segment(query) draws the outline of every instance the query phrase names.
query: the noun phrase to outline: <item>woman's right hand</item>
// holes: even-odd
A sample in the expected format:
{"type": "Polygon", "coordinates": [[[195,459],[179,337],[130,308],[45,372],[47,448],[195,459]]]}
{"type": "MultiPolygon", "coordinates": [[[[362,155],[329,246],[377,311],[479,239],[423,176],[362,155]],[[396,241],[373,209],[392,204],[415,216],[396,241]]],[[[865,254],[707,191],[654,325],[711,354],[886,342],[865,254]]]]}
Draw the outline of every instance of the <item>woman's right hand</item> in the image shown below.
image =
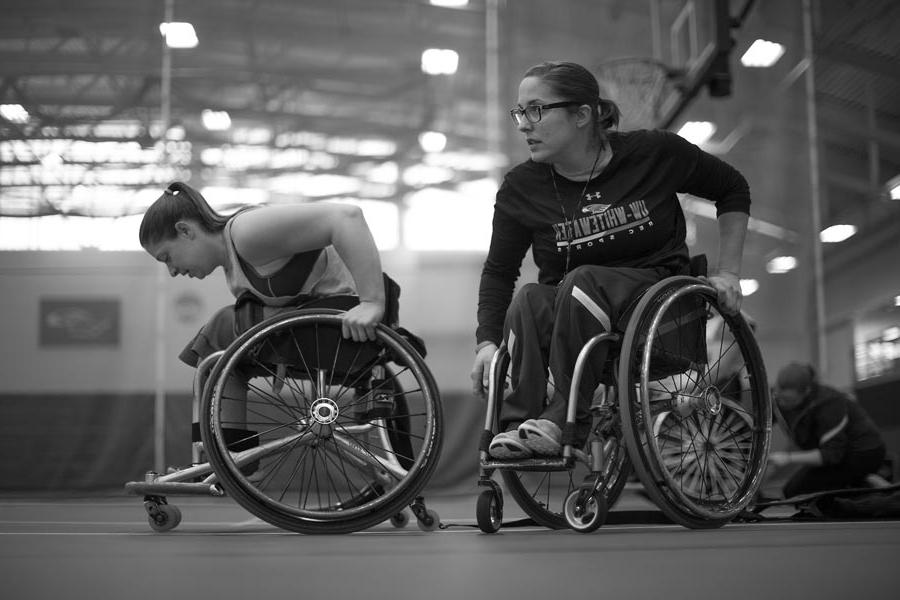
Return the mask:
{"type": "Polygon", "coordinates": [[[480,397],[485,397],[485,392],[489,388],[490,366],[494,355],[498,348],[496,344],[491,343],[487,343],[477,352],[471,375],[473,387],[473,392],[480,397]]]}

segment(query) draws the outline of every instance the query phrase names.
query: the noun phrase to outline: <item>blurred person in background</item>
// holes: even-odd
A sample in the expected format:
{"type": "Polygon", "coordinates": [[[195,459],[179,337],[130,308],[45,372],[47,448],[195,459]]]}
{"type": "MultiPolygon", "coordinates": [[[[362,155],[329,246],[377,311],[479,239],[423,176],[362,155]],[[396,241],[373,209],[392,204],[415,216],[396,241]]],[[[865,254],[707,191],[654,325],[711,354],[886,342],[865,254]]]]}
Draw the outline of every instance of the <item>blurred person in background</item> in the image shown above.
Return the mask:
{"type": "Polygon", "coordinates": [[[796,450],[771,452],[768,461],[772,467],[779,468],[790,466],[801,467],[788,480],[783,489],[786,498],[808,493],[846,488],[887,485],[886,481],[877,473],[885,458],[886,447],[878,428],[860,404],[839,390],[820,383],[812,365],[794,362],[786,365],[778,373],[773,395],[787,433],[796,450]]]}

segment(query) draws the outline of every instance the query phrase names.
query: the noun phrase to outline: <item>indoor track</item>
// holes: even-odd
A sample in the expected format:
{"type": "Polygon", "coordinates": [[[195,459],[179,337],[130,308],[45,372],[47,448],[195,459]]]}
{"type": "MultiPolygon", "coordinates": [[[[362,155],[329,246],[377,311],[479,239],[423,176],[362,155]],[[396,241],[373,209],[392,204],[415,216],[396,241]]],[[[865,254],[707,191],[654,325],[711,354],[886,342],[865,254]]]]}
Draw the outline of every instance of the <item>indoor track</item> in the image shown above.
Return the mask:
{"type": "MultiPolygon", "coordinates": [[[[900,587],[900,521],[735,523],[716,530],[691,531],[675,525],[651,523],[652,508],[632,489],[627,490],[607,525],[591,535],[524,526],[503,528],[499,534],[484,535],[474,525],[475,488],[469,494],[427,496],[428,507],[437,510],[446,529],[423,533],[413,521],[401,530],[385,524],[363,532],[337,536],[306,536],[282,531],[252,517],[228,498],[169,498],[183,510],[183,523],[172,532],[161,534],[150,531],[139,497],[124,496],[60,499],[5,498],[0,503],[0,596],[5,600],[68,598],[116,599],[171,598],[324,598],[397,599],[564,598],[667,599],[679,598],[764,599],[897,598],[900,587]]],[[[505,522],[523,516],[507,502],[505,522]]],[[[771,516],[789,516],[791,509],[771,516]]]]}

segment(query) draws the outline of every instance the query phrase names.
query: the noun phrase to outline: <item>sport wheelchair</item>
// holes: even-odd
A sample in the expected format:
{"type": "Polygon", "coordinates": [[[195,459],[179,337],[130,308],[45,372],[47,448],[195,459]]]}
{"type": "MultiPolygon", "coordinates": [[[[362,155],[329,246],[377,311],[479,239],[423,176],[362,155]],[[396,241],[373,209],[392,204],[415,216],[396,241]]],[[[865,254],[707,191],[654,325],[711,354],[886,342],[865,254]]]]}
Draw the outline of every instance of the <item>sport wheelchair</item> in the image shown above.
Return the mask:
{"type": "Polygon", "coordinates": [[[404,510],[408,505],[424,531],[435,530],[439,524],[437,513],[427,508],[420,494],[438,462],[442,440],[442,414],[438,388],[424,361],[425,349],[421,340],[396,324],[399,286],[385,275],[387,318],[376,329],[376,340],[361,343],[342,338],[340,309],[306,308],[284,311],[251,327],[228,347],[205,358],[196,369],[193,392],[195,416],[203,443],[194,443],[194,465],[166,474],[148,473],[144,481],[126,482],[127,492],[143,496],[151,529],[168,532],[181,522],[181,511],[165,498],[174,494],[228,495],[249,512],[275,526],[300,533],[346,533],[364,529],[389,519],[398,528],[410,520],[404,510]],[[246,421],[232,421],[234,381],[246,382],[246,421]],[[209,459],[201,464],[201,452],[209,459]]]}
{"type": "Polygon", "coordinates": [[[743,314],[727,315],[720,310],[715,289],[698,277],[706,273],[705,256],[692,258],[691,276],[668,277],[649,288],[626,311],[613,331],[595,336],[584,345],[574,367],[561,457],[498,461],[489,456],[488,446],[498,426],[498,407],[507,388],[510,356],[502,344],[491,363],[485,428],[479,446],[480,466],[479,485],[488,488],[479,495],[476,507],[476,522],[484,533],[495,533],[502,527],[503,495],[499,484],[491,476],[499,470],[506,489],[523,511],[539,525],[552,528],[568,527],[587,534],[603,525],[609,509],[618,499],[633,468],[648,495],[671,521],[689,528],[717,528],[732,520],[748,506],[761,483],[771,438],[772,410],[764,364],[751,329],[743,314]],[[600,386],[591,405],[592,431],[583,447],[574,447],[576,394],[586,365],[598,344],[609,345],[600,386]]]}

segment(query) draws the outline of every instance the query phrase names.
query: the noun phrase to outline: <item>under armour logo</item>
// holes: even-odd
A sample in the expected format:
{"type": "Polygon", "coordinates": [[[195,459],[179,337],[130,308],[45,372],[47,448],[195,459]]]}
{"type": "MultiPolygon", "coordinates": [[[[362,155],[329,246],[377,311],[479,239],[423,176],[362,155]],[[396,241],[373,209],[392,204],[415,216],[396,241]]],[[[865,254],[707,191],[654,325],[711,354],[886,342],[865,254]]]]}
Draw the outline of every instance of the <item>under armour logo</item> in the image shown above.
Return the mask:
{"type": "Polygon", "coordinates": [[[585,195],[585,200],[587,201],[596,200],[600,200],[602,196],[600,192],[595,192],[593,193],[589,193],[585,195]]]}

